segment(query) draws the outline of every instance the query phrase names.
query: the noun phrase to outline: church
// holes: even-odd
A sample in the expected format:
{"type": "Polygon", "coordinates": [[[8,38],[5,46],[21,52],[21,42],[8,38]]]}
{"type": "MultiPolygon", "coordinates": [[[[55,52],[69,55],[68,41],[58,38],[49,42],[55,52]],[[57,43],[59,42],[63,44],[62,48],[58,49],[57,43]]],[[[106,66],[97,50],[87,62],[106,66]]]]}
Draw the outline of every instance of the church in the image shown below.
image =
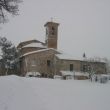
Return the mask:
{"type": "Polygon", "coordinates": [[[56,75],[63,76],[69,76],[74,74],[75,71],[75,74],[80,76],[81,77],[85,76],[85,74],[83,74],[92,69],[97,74],[105,74],[106,72],[106,65],[105,63],[101,61],[97,61],[87,60],[86,58],[78,59],[77,59],[62,52],[58,51],[57,47],[58,41],[58,29],[59,23],[58,23],[51,21],[52,22],[47,22],[44,26],[46,30],[45,42],[43,42],[36,40],[32,40],[21,42],[18,44],[17,48],[20,54],[19,56],[20,60],[20,71],[22,76],[26,76],[29,73],[31,73],[31,75],[37,74],[41,76],[42,77],[48,77],[52,78],[56,75]]]}

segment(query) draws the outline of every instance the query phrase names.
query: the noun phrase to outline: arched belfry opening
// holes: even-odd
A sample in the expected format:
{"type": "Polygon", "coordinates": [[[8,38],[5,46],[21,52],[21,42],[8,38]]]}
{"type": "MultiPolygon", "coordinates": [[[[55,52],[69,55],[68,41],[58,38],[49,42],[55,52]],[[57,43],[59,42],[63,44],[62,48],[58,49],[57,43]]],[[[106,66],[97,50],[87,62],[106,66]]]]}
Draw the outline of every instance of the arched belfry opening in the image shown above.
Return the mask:
{"type": "Polygon", "coordinates": [[[52,21],[50,22],[48,22],[44,25],[46,29],[46,36],[45,41],[47,48],[52,48],[57,49],[58,33],[58,29],[59,23],[56,23],[52,21]]]}

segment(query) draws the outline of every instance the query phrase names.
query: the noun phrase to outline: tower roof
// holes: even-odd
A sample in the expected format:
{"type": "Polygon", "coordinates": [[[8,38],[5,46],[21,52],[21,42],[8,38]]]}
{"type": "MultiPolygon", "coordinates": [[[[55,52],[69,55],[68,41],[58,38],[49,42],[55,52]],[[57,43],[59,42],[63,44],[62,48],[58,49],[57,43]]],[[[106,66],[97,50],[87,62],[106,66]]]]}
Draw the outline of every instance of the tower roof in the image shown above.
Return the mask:
{"type": "Polygon", "coordinates": [[[59,25],[59,23],[54,22],[50,21],[52,22],[47,22],[44,26],[44,27],[48,25],[54,24],[55,25],[59,25]]]}

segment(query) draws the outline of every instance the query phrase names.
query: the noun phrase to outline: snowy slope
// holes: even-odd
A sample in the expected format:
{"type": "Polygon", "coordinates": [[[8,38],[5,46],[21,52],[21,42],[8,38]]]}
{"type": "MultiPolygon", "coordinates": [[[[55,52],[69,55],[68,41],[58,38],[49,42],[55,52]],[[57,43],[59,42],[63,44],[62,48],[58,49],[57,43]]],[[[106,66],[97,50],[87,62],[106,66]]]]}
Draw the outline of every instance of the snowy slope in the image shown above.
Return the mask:
{"type": "Polygon", "coordinates": [[[110,83],[105,84],[95,83],[94,82],[92,83],[88,81],[68,80],[57,80],[53,79],[35,78],[26,78],[15,76],[6,76],[4,77],[0,77],[0,110],[109,110],[110,108],[110,83]]]}

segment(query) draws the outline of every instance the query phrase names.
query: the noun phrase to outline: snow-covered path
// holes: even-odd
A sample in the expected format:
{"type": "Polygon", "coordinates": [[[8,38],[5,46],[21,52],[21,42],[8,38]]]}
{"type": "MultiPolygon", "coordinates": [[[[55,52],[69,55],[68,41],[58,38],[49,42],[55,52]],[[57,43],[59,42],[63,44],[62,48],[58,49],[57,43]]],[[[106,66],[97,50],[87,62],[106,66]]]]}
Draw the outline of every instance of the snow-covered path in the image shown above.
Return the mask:
{"type": "Polygon", "coordinates": [[[57,80],[53,79],[37,78],[26,78],[14,76],[8,76],[4,77],[0,77],[0,110],[109,110],[110,106],[110,83],[104,84],[96,83],[92,83],[88,81],[68,80],[57,80]]]}

